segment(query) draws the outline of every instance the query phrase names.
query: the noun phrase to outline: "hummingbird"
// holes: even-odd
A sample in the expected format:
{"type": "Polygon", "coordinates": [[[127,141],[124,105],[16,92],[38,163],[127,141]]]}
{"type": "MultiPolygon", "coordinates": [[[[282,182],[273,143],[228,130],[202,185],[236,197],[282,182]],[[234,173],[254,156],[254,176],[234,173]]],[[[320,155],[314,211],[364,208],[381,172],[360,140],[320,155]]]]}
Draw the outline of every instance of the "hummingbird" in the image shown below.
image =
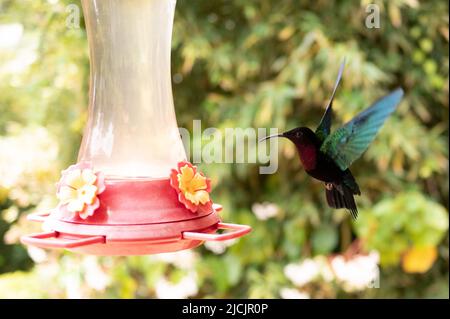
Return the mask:
{"type": "Polygon", "coordinates": [[[301,162],[307,174],[324,183],[327,203],[329,207],[337,209],[344,208],[349,211],[354,220],[358,217],[358,209],[353,195],[361,195],[359,186],[349,168],[352,163],[362,155],[371,143],[386,120],[396,109],[403,96],[403,90],[398,88],[375,102],[369,107],[358,114],[351,120],[331,134],[332,112],[333,101],[343,73],[345,63],[345,59],[341,64],[329,102],[318,126],[314,131],[307,127],[298,127],[283,133],[268,136],[260,140],[260,142],[274,137],[282,137],[288,139],[295,144],[301,162]]]}

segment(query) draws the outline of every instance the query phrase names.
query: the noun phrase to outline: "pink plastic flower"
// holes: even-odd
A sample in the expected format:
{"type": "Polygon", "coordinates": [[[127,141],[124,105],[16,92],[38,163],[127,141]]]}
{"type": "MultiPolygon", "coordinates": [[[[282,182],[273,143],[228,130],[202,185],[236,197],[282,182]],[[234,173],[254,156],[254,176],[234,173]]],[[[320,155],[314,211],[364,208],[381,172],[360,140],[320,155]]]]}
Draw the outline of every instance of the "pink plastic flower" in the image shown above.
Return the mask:
{"type": "Polygon", "coordinates": [[[178,170],[172,169],[170,177],[170,184],[177,192],[179,201],[188,209],[194,213],[212,210],[212,202],[210,198],[211,187],[209,179],[205,177],[203,173],[197,171],[197,167],[188,162],[183,161],[183,162],[178,163],[178,170]]]}
{"type": "Polygon", "coordinates": [[[76,215],[83,219],[93,215],[95,211],[101,204],[97,196],[105,190],[104,175],[100,172],[95,172],[90,164],[85,162],[72,165],[67,169],[62,172],[62,176],[57,186],[57,196],[60,201],[59,208],[60,211],[65,213],[67,212],[73,216],[76,215]]]}

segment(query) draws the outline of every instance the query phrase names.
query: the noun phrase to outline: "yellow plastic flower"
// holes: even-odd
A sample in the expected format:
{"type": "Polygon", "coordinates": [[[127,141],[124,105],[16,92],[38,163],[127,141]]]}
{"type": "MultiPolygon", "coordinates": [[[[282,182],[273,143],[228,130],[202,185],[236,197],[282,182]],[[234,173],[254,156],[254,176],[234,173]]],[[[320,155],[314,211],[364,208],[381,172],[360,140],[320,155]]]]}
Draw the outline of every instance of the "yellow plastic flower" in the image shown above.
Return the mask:
{"type": "Polygon", "coordinates": [[[83,219],[93,215],[94,211],[99,207],[99,201],[97,197],[105,188],[104,184],[103,177],[100,173],[96,173],[90,168],[78,165],[75,165],[63,172],[63,176],[59,184],[58,189],[57,196],[60,201],[60,206],[64,208],[69,212],[73,214],[78,214],[83,219]]]}
{"type": "Polygon", "coordinates": [[[432,246],[422,246],[420,247],[414,247],[409,249],[403,256],[402,263],[402,267],[405,272],[410,273],[424,273],[428,271],[434,263],[437,257],[437,251],[436,247],[432,246]]]}
{"type": "Polygon", "coordinates": [[[182,162],[178,164],[178,170],[173,169],[171,176],[171,186],[179,193],[179,201],[185,205],[185,207],[193,212],[197,212],[200,209],[210,210],[212,203],[209,194],[211,190],[210,184],[210,180],[201,173],[197,171],[196,167],[187,162],[182,162]]]}
{"type": "Polygon", "coordinates": [[[194,172],[193,167],[185,166],[180,169],[181,173],[176,175],[179,182],[179,187],[182,192],[184,192],[184,196],[190,201],[196,205],[200,204],[198,203],[204,204],[209,201],[209,194],[206,190],[207,188],[206,177],[194,172]]]}

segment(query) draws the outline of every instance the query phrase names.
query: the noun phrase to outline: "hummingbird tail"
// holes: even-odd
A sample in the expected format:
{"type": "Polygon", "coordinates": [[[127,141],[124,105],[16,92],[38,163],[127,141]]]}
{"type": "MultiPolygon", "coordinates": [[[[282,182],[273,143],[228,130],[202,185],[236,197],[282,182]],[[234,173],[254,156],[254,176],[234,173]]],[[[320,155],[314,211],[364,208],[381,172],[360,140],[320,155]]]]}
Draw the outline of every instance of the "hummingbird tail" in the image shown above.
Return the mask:
{"type": "Polygon", "coordinates": [[[346,208],[350,213],[353,219],[357,219],[358,214],[358,210],[354,198],[354,192],[347,186],[343,184],[338,184],[340,185],[330,183],[326,185],[326,196],[327,202],[330,207],[338,209],[341,208],[346,208]]]}

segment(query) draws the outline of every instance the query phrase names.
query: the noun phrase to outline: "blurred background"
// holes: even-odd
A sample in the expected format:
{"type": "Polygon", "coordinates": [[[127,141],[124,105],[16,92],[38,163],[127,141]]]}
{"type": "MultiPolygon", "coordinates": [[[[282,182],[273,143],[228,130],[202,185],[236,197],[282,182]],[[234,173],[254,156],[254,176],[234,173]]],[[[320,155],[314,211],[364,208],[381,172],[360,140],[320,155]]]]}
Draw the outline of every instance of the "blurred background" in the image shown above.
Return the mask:
{"type": "Polygon", "coordinates": [[[449,298],[448,182],[448,132],[449,54],[448,3],[444,1],[399,0],[395,1],[342,1],[252,0],[178,1],[175,19],[172,58],[173,91],[179,127],[192,129],[192,119],[202,119],[202,127],[278,127],[281,131],[301,125],[313,127],[319,122],[330,94],[341,60],[347,56],[347,66],[335,102],[335,128],[379,97],[398,86],[404,87],[405,96],[397,112],[391,117],[367,152],[352,168],[364,194],[357,199],[361,216],[354,222],[345,211],[333,211],[327,207],[322,184],[311,180],[301,168],[293,145],[280,141],[279,169],[274,175],[258,175],[259,164],[201,164],[200,168],[213,180],[213,200],[224,205],[223,220],[252,225],[254,232],[236,242],[208,244],[194,250],[151,256],[127,257],[95,257],[21,246],[19,235],[40,230],[40,226],[25,220],[27,213],[47,211],[56,205],[55,186],[62,169],[75,162],[87,113],[89,64],[86,34],[81,16],[80,27],[67,27],[71,3],[81,7],[78,0],[0,0],[0,298],[371,298],[449,298]],[[380,28],[366,28],[367,5],[375,3],[380,10],[380,28]]]}

